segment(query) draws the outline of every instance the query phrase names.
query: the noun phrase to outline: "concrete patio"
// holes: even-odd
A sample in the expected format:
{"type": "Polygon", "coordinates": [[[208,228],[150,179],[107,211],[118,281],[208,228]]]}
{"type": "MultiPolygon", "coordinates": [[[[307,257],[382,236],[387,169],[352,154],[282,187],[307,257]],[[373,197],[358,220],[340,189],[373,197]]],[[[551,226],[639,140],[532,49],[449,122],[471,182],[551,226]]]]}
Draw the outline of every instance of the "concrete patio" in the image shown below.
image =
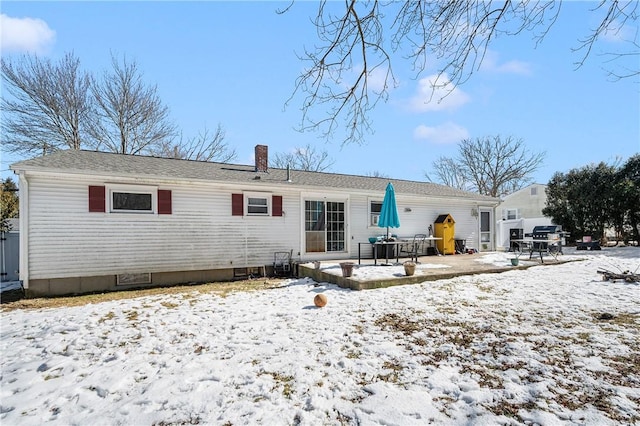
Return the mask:
{"type": "MultiPolygon", "coordinates": [[[[402,263],[410,259],[400,258],[398,263],[395,259],[389,259],[389,264],[383,265],[385,260],[379,261],[375,266],[373,259],[362,259],[359,265],[357,259],[339,260],[329,260],[320,262],[320,266],[317,270],[313,262],[298,264],[298,276],[311,278],[315,281],[332,283],[344,288],[356,290],[361,290],[424,282],[451,278],[463,275],[470,275],[486,273],[498,273],[518,269],[523,269],[542,264],[540,257],[533,256],[530,260],[528,253],[520,256],[519,266],[511,266],[510,258],[517,257],[512,253],[499,253],[504,259],[504,264],[482,260],[493,253],[475,253],[465,254],[430,256],[419,257],[414,276],[406,276],[402,263]],[[344,262],[353,262],[353,271],[351,277],[343,277],[340,264],[344,262]]],[[[568,262],[574,260],[560,254],[556,260],[550,256],[544,256],[544,265],[552,265],[568,262]]]]}

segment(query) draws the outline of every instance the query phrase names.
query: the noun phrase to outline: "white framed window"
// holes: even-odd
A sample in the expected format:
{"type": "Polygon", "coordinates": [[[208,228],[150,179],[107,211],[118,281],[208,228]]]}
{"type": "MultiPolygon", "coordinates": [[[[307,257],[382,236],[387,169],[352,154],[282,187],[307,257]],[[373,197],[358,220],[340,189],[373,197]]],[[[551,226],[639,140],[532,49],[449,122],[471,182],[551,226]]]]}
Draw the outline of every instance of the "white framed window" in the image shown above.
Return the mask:
{"type": "Polygon", "coordinates": [[[382,206],[382,201],[378,200],[369,200],[369,218],[370,216],[369,225],[371,227],[377,227],[380,214],[382,206]]]}
{"type": "Polygon", "coordinates": [[[156,214],[157,196],[157,188],[149,186],[123,185],[108,185],[109,212],[114,213],[131,213],[152,214],[156,214]]]}
{"type": "Polygon", "coordinates": [[[271,194],[263,193],[245,193],[245,203],[246,209],[245,214],[251,216],[269,216],[271,211],[271,194]]]}
{"type": "Polygon", "coordinates": [[[534,186],[530,188],[530,195],[532,196],[536,196],[538,192],[538,187],[536,186],[534,186]]]}
{"type": "Polygon", "coordinates": [[[518,209],[503,209],[503,220],[513,220],[518,219],[518,209]]]}

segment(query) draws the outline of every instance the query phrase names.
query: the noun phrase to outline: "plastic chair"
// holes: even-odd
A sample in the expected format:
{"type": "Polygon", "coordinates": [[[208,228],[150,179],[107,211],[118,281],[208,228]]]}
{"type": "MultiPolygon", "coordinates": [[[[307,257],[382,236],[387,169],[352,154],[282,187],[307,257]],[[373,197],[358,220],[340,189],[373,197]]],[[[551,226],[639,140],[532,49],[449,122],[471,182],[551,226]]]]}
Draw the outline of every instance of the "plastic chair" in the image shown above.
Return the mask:
{"type": "Polygon", "coordinates": [[[274,257],[273,268],[275,276],[291,276],[291,251],[285,252],[281,251],[274,253],[274,257]]]}

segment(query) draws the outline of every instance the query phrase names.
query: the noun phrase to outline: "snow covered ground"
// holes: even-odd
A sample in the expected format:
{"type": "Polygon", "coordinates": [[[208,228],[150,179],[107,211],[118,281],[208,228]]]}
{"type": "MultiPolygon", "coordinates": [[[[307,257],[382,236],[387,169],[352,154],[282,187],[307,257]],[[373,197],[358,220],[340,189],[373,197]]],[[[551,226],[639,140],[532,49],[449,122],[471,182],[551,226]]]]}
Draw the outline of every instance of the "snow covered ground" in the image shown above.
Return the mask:
{"type": "MultiPolygon", "coordinates": [[[[603,281],[596,271],[601,268],[617,271],[640,269],[640,249],[631,247],[589,252],[573,257],[585,260],[493,274],[485,274],[375,290],[352,291],[309,280],[289,280],[280,288],[230,294],[227,298],[195,290],[176,295],[151,296],[76,307],[2,312],[1,324],[1,359],[0,424],[7,425],[75,424],[80,425],[260,424],[279,425],[363,424],[367,425],[466,424],[640,424],[640,284],[603,281]],[[321,292],[329,298],[326,308],[315,308],[312,297],[321,292]]],[[[484,261],[506,263],[507,253],[488,254],[484,261]]],[[[371,267],[370,277],[387,268],[371,267]]]]}

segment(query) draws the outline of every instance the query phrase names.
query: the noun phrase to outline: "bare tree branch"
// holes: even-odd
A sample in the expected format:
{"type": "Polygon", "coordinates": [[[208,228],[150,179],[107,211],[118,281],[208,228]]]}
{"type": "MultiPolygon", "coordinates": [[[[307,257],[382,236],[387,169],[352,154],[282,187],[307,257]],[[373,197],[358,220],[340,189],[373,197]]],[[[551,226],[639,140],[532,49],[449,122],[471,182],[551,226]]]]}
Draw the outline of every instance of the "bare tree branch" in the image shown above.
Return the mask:
{"type": "Polygon", "coordinates": [[[389,175],[378,170],[374,170],[366,173],[366,176],[370,177],[381,178],[390,178],[390,176],[389,175]]]}
{"type": "Polygon", "coordinates": [[[169,141],[162,143],[161,147],[154,154],[160,157],[201,161],[213,161],[225,163],[233,161],[237,158],[237,153],[235,149],[231,148],[224,142],[225,132],[219,123],[216,129],[213,133],[206,127],[197,136],[185,141],[180,135],[178,142],[169,141]]]}
{"type": "MultiPolygon", "coordinates": [[[[622,59],[630,58],[635,59],[635,63],[640,63],[640,45],[637,41],[627,40],[627,43],[633,45],[633,50],[626,52],[610,52],[603,54],[609,58],[606,62],[611,63],[615,62],[617,64],[623,62],[622,59]]],[[[607,73],[612,81],[617,81],[623,79],[634,77],[640,75],[640,67],[635,68],[631,68],[627,66],[621,65],[621,70],[617,71],[611,68],[607,73]]],[[[640,29],[636,29],[635,36],[635,40],[639,40],[640,29]]]]}
{"type": "Polygon", "coordinates": [[[288,102],[299,92],[306,93],[300,130],[323,128],[324,137],[330,137],[342,121],[347,129],[347,136],[344,141],[361,141],[363,136],[363,130],[371,128],[367,115],[375,106],[379,99],[386,99],[388,81],[393,79],[389,57],[386,51],[379,48],[382,44],[382,27],[378,2],[358,3],[354,0],[345,0],[345,14],[337,17],[330,12],[325,13],[326,1],[321,2],[314,23],[323,46],[306,52],[300,59],[310,65],[296,81],[294,92],[288,102]],[[372,101],[369,100],[369,76],[382,66],[385,74],[383,87],[377,91],[372,101]],[[326,106],[330,112],[326,117],[315,119],[310,114],[310,107],[317,104],[326,106]],[[360,12],[361,7],[371,7],[364,10],[360,12]]]}
{"type": "Polygon", "coordinates": [[[69,148],[73,149],[90,148],[128,154],[154,154],[162,156],[208,161],[228,162],[236,158],[236,152],[223,141],[225,135],[221,124],[212,132],[205,128],[198,136],[185,141],[181,136],[178,142],[174,141],[176,128],[169,120],[169,109],[161,103],[155,86],[146,86],[135,62],[127,62],[125,58],[121,63],[112,55],[113,71],[105,74],[103,80],[97,81],[88,74],[80,71],[80,61],[70,52],[57,63],[36,57],[26,56],[15,62],[2,58],[2,76],[6,88],[2,98],[3,118],[2,122],[3,142],[10,152],[25,155],[44,155],[59,149],[69,148]]]}
{"type": "Polygon", "coordinates": [[[455,188],[463,190],[472,191],[474,188],[471,182],[470,177],[462,165],[455,160],[451,158],[441,156],[437,160],[432,162],[432,173],[425,172],[425,177],[431,182],[437,182],[455,188]]]}
{"type": "MultiPolygon", "coordinates": [[[[441,0],[429,1],[389,2],[345,0],[341,3],[321,1],[313,22],[318,34],[319,45],[305,51],[300,58],[306,67],[296,81],[293,93],[287,104],[298,94],[303,94],[301,125],[299,130],[319,130],[324,137],[332,137],[339,128],[344,129],[343,143],[362,143],[365,133],[373,131],[370,115],[379,101],[388,101],[389,87],[397,85],[392,68],[392,57],[399,53],[412,64],[417,78],[424,72],[428,64],[439,64],[431,96],[446,96],[458,86],[466,82],[480,68],[489,45],[498,37],[530,32],[536,45],[542,41],[559,16],[561,8],[561,1],[460,1],[441,0]],[[378,87],[372,83],[374,74],[383,76],[383,83],[378,87]],[[319,116],[312,115],[317,109],[319,116]],[[338,12],[340,3],[344,7],[338,12]]],[[[594,44],[600,36],[610,31],[618,31],[626,25],[637,20],[638,2],[602,1],[593,11],[607,10],[599,25],[577,48],[585,53],[579,65],[588,57],[594,44]]],[[[637,75],[637,69],[615,75],[620,78],[637,75]]]]}
{"type": "Polygon", "coordinates": [[[285,168],[289,167],[296,170],[311,171],[319,172],[327,170],[333,165],[335,161],[331,159],[327,151],[318,152],[315,147],[308,144],[304,148],[296,147],[293,153],[277,153],[270,161],[270,167],[279,168],[285,168]]]}
{"type": "Polygon", "coordinates": [[[483,138],[467,139],[460,142],[457,158],[441,157],[433,163],[434,172],[440,183],[460,189],[469,190],[494,197],[499,197],[513,192],[529,184],[532,180],[530,176],[543,163],[546,153],[532,153],[527,150],[522,139],[517,139],[510,136],[504,139],[499,136],[492,136],[483,138]]]}
{"type": "Polygon", "coordinates": [[[125,57],[121,65],[115,56],[112,56],[113,73],[105,73],[103,80],[93,84],[93,92],[97,108],[97,114],[100,120],[92,129],[92,135],[98,142],[98,148],[113,152],[125,154],[136,154],[153,153],[161,144],[170,140],[175,136],[176,128],[169,120],[169,109],[163,105],[158,95],[156,86],[145,86],[142,80],[142,75],[138,70],[136,62],[127,62],[125,57]]]}
{"type": "MultiPolygon", "coordinates": [[[[618,35],[625,27],[628,23],[635,22],[638,18],[638,11],[639,5],[637,1],[613,1],[601,0],[598,6],[591,10],[594,12],[606,8],[604,15],[597,28],[593,29],[587,37],[580,39],[580,46],[572,51],[576,52],[580,51],[584,52],[580,60],[575,63],[577,68],[581,67],[590,55],[595,44],[600,37],[607,35],[611,33],[618,35]]],[[[616,55],[619,58],[629,54],[635,56],[639,55],[637,38],[638,34],[636,26],[636,41],[628,41],[635,47],[634,52],[616,55]]],[[[637,75],[640,71],[640,67],[634,71],[627,76],[637,75]]]]}
{"type": "Polygon", "coordinates": [[[2,123],[3,142],[10,152],[27,156],[48,154],[56,150],[66,148],[79,149],[87,145],[89,141],[85,130],[89,125],[92,105],[89,93],[91,81],[89,75],[80,71],[80,61],[72,53],[68,53],[57,63],[34,56],[22,56],[16,63],[2,57],[2,76],[6,92],[2,97],[2,108],[4,116],[2,123]]]}

